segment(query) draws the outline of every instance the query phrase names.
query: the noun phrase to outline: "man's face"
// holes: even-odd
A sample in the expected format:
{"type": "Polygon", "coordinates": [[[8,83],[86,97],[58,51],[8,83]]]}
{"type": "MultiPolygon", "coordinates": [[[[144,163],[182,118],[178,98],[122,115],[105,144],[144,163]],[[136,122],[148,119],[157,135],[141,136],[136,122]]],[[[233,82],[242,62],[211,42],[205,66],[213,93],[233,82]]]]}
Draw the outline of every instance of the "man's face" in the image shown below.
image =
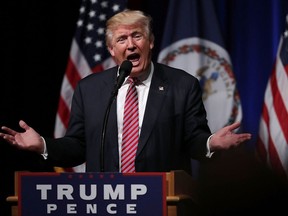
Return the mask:
{"type": "Polygon", "coordinates": [[[108,49],[111,55],[119,66],[123,61],[127,59],[132,62],[133,66],[130,76],[137,76],[141,75],[145,71],[146,71],[150,64],[151,58],[151,52],[154,45],[154,41],[150,41],[143,28],[139,25],[122,25],[118,26],[116,30],[113,33],[113,37],[108,49]]]}

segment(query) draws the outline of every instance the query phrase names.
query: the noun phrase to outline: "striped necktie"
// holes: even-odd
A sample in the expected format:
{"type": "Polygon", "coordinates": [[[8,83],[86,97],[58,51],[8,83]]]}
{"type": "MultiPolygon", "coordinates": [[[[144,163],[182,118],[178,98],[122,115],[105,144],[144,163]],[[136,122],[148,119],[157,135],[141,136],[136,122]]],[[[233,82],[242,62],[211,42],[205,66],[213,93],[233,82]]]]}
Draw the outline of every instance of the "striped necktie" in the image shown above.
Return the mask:
{"type": "Polygon", "coordinates": [[[137,83],[139,82],[137,78],[128,77],[128,81],[130,84],[126,96],[124,108],[123,130],[122,137],[122,141],[121,164],[121,173],[131,173],[135,172],[135,159],[137,148],[139,136],[139,124],[138,101],[138,97],[136,87],[137,83]]]}

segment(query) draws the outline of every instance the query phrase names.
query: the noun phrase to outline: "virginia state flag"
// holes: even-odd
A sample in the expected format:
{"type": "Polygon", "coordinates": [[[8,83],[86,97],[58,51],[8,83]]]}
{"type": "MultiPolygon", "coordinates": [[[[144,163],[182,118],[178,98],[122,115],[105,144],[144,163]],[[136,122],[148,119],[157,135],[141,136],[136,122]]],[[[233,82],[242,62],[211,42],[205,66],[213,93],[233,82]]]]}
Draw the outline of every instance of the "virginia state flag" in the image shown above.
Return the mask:
{"type": "Polygon", "coordinates": [[[175,67],[183,69],[198,78],[202,87],[203,93],[203,100],[207,113],[208,123],[212,132],[214,132],[226,125],[242,120],[242,112],[240,100],[238,93],[229,55],[225,49],[219,25],[212,0],[182,0],[180,1],[170,1],[167,16],[162,44],[162,48],[157,61],[175,67]]]}

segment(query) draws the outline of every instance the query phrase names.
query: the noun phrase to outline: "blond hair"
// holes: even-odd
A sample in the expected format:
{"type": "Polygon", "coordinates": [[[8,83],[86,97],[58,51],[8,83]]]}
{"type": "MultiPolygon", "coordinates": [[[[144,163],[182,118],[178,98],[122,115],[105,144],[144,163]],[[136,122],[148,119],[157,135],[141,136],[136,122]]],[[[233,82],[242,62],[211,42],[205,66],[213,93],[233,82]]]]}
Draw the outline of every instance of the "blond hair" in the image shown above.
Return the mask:
{"type": "Polygon", "coordinates": [[[113,31],[115,31],[119,25],[130,25],[139,24],[142,26],[150,40],[151,41],[155,40],[154,39],[154,35],[152,31],[152,23],[151,25],[152,20],[151,16],[147,15],[145,15],[142,11],[138,10],[131,10],[128,9],[116,14],[109,19],[106,23],[106,44],[107,46],[111,45],[111,43],[113,36],[113,31]]]}

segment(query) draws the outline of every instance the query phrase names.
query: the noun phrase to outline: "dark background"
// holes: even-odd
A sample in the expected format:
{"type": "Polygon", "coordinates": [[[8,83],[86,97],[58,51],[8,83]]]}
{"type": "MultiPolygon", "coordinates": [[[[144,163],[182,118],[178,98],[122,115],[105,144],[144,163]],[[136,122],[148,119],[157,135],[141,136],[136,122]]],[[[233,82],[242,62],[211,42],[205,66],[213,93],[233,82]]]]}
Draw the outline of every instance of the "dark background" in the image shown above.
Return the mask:
{"type": "MultiPolygon", "coordinates": [[[[71,43],[79,10],[80,0],[37,1],[18,0],[1,2],[0,13],[1,17],[0,21],[1,27],[0,41],[1,45],[1,64],[0,89],[1,94],[0,113],[0,124],[19,130],[18,121],[23,119],[43,136],[53,136],[54,125],[62,79],[65,71],[71,43]]],[[[254,211],[267,213],[271,212],[276,213],[284,209],[286,200],[286,186],[264,166],[258,163],[252,151],[240,147],[222,153],[220,157],[213,159],[213,163],[205,164],[200,168],[199,183],[199,191],[207,213],[211,215],[246,215],[254,211]]],[[[0,140],[1,150],[0,162],[2,170],[0,178],[0,216],[10,215],[10,207],[5,200],[7,196],[14,194],[13,186],[14,182],[14,171],[24,170],[35,171],[53,171],[53,168],[38,162],[39,156],[30,152],[20,151],[12,147],[3,140],[0,140]]],[[[168,0],[129,0],[127,8],[143,10],[151,14],[154,19],[154,30],[156,41],[153,58],[155,59],[160,47],[159,40],[162,36],[168,0]]]]}

